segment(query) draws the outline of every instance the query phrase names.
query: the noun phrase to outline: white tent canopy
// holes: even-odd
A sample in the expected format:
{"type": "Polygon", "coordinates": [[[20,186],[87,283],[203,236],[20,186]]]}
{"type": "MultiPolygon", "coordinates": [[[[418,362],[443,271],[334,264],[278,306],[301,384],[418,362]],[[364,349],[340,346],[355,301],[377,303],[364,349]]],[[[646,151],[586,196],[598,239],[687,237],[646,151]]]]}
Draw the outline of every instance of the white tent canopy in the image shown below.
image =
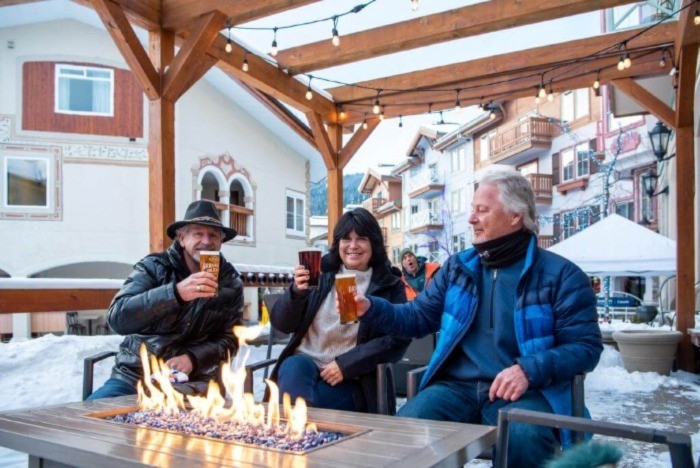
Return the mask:
{"type": "Polygon", "coordinates": [[[676,274],[676,242],[641,226],[618,215],[613,214],[552,247],[548,250],[569,259],[590,275],[623,276],[668,276],[676,274]]]}

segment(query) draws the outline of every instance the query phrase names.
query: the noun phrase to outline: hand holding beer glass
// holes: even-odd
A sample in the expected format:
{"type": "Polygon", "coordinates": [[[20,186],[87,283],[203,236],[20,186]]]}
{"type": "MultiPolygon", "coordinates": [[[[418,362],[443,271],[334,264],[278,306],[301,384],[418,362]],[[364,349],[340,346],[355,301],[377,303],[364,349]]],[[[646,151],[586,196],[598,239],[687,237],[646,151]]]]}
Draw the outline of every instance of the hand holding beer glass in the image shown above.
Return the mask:
{"type": "MultiPolygon", "coordinates": [[[[220,253],[217,251],[200,251],[199,255],[200,257],[199,263],[200,271],[205,272],[211,273],[217,280],[217,292],[218,290],[218,281],[220,262],[220,253]]],[[[218,295],[215,292],[214,296],[218,295]]]]}
{"type": "Polygon", "coordinates": [[[299,252],[299,261],[300,265],[295,266],[294,281],[294,287],[300,291],[306,291],[310,288],[318,288],[320,276],[321,251],[317,249],[307,249],[299,252]]]}

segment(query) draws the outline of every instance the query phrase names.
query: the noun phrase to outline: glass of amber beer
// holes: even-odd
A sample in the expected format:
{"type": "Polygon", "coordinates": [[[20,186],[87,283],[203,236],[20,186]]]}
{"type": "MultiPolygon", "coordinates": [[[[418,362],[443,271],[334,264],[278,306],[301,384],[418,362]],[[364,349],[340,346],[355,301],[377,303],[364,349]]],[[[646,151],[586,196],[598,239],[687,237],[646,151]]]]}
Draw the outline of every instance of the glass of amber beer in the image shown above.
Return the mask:
{"type": "Polygon", "coordinates": [[[212,273],[216,277],[218,282],[219,271],[220,263],[220,253],[217,251],[199,251],[200,260],[199,261],[200,271],[212,273]]]}
{"type": "Polygon", "coordinates": [[[309,279],[308,284],[309,288],[315,288],[319,286],[321,259],[321,251],[317,249],[309,249],[305,250],[299,251],[299,263],[304,266],[305,269],[309,271],[309,279]]]}
{"type": "Polygon", "coordinates": [[[340,274],[335,276],[335,286],[337,294],[339,308],[340,322],[342,324],[348,324],[358,321],[358,317],[357,308],[355,300],[355,294],[357,290],[355,274],[340,274]]]}

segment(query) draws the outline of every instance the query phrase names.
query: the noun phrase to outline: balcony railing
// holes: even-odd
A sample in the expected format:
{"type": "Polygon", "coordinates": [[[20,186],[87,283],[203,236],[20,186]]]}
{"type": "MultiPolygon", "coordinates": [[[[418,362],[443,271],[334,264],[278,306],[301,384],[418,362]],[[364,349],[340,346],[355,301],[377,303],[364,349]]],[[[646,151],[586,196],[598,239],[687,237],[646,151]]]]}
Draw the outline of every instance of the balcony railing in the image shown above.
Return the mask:
{"type": "Polygon", "coordinates": [[[538,246],[544,249],[548,249],[554,245],[554,237],[552,236],[538,236],[538,246]]]}
{"type": "Polygon", "coordinates": [[[388,200],[385,198],[372,197],[367,199],[362,203],[362,207],[374,214],[377,214],[378,208],[385,204],[388,200]]]}
{"type": "Polygon", "coordinates": [[[529,182],[533,190],[537,204],[538,203],[552,204],[553,183],[552,175],[542,174],[527,174],[525,177],[529,182]]]}
{"type": "Polygon", "coordinates": [[[442,217],[440,213],[428,210],[427,209],[411,215],[410,222],[410,229],[413,234],[426,231],[442,229],[443,224],[442,217]]]}
{"type": "Polygon", "coordinates": [[[431,168],[428,170],[423,170],[408,180],[408,191],[409,197],[416,198],[420,198],[431,197],[442,191],[443,187],[443,183],[438,173],[437,168],[431,168]]]}
{"type": "Polygon", "coordinates": [[[239,237],[248,236],[247,221],[249,216],[254,215],[254,210],[236,205],[229,205],[218,202],[214,202],[215,205],[220,212],[220,215],[223,223],[229,225],[229,227],[236,229],[239,237]]]}
{"type": "Polygon", "coordinates": [[[534,148],[547,148],[551,146],[553,131],[553,125],[547,118],[533,117],[532,116],[503,129],[499,129],[496,135],[490,138],[489,143],[489,158],[494,162],[498,162],[527,150],[534,148]]]}

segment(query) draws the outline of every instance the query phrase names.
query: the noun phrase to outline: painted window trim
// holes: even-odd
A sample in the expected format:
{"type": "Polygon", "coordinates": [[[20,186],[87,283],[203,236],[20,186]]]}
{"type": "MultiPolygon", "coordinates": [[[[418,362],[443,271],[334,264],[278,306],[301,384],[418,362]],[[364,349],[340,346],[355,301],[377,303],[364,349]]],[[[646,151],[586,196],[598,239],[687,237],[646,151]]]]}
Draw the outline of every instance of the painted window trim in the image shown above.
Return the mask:
{"type": "Polygon", "coordinates": [[[63,64],[56,64],[54,71],[54,112],[58,114],[75,115],[114,117],[114,100],[115,88],[114,69],[110,68],[106,68],[63,64]],[[59,79],[61,78],[60,71],[62,69],[83,70],[86,74],[88,70],[95,70],[103,72],[105,71],[109,73],[110,79],[96,78],[92,78],[85,76],[81,77],[77,76],[65,75],[63,77],[93,81],[110,82],[110,112],[106,113],[100,112],[78,111],[67,110],[59,108],[59,79]]]}

